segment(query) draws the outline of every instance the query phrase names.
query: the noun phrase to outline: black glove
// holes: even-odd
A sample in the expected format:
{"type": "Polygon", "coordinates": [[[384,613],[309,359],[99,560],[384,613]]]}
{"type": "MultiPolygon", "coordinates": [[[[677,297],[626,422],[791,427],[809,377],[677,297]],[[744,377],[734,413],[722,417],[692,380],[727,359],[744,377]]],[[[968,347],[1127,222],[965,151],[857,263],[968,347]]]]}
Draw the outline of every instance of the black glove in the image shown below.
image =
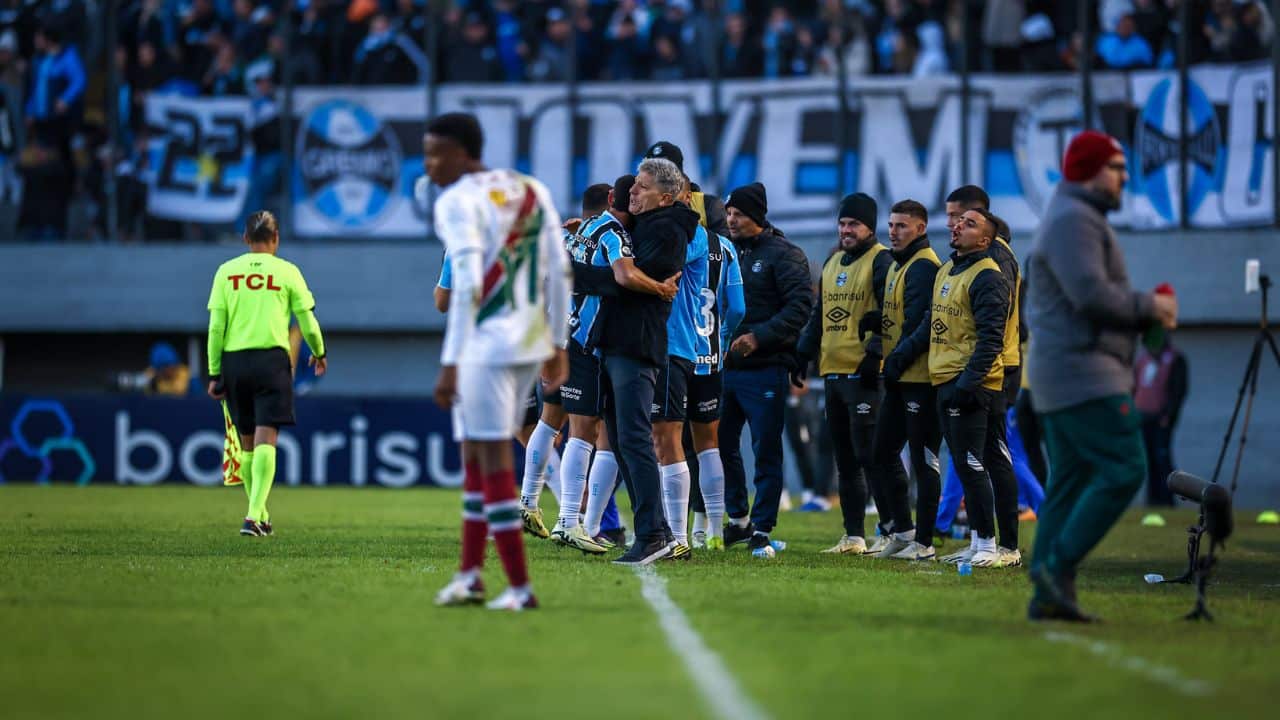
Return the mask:
{"type": "Polygon", "coordinates": [[[950,407],[954,408],[962,412],[972,412],[980,409],[981,405],[977,394],[973,391],[957,387],[949,403],[950,407]]]}
{"type": "Polygon", "coordinates": [[[880,335],[882,324],[882,313],[878,310],[866,312],[858,322],[858,332],[860,341],[866,342],[866,335],[880,335]]]}
{"type": "Polygon", "coordinates": [[[880,356],[868,352],[858,367],[858,373],[860,385],[865,389],[877,389],[880,373],[880,356]]]}
{"type": "Polygon", "coordinates": [[[900,381],[901,376],[905,370],[905,363],[902,362],[902,355],[897,353],[891,353],[884,361],[882,371],[886,386],[890,386],[897,385],[900,381]]]}
{"type": "Polygon", "coordinates": [[[805,388],[808,371],[808,362],[803,362],[798,368],[790,370],[789,375],[791,384],[798,388],[805,388]]]}

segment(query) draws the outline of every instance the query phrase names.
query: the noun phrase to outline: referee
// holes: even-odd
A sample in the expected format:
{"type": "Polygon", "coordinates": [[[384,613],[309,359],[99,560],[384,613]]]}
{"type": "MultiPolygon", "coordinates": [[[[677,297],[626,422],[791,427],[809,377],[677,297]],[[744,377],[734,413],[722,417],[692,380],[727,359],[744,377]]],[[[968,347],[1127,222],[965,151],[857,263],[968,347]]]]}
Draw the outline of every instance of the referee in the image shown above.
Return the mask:
{"type": "Polygon", "coordinates": [[[246,536],[265,536],[273,534],[266,505],[276,471],[276,446],[279,427],[295,424],[291,366],[288,354],[290,315],[296,316],[303,337],[312,353],[310,361],[318,378],[328,369],[323,340],[314,312],[315,301],[298,267],[277,257],[279,238],[277,221],[269,211],[258,211],[248,217],[244,238],[250,251],[222,264],[216,271],[207,306],[210,312],[207,346],[209,376],[208,394],[215,400],[225,400],[242,444],[242,467],[249,468],[243,480],[249,499],[249,510],[239,533],[246,536]]]}

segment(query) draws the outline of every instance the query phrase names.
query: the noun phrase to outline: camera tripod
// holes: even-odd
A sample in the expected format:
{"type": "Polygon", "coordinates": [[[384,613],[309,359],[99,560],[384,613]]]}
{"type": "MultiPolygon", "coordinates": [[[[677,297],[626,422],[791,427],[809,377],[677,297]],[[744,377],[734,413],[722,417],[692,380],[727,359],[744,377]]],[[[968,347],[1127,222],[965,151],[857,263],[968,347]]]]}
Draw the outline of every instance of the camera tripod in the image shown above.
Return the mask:
{"type": "MultiPolygon", "coordinates": [[[[1261,311],[1258,333],[1255,338],[1237,398],[1210,482],[1217,485],[1243,404],[1245,411],[1238,441],[1238,449],[1231,475],[1230,496],[1234,498],[1250,423],[1253,405],[1257,390],[1264,349],[1269,348],[1272,356],[1280,367],[1280,350],[1269,328],[1268,315],[1268,298],[1271,280],[1265,275],[1260,277],[1261,311]]],[[[1200,558],[1201,543],[1205,530],[1205,517],[1202,509],[1196,524],[1188,528],[1188,567],[1182,576],[1164,582],[1186,584],[1197,583],[1197,601],[1194,609],[1186,619],[1213,619],[1206,607],[1206,590],[1211,570],[1215,563],[1214,544],[1210,546],[1208,556],[1200,558]]]]}

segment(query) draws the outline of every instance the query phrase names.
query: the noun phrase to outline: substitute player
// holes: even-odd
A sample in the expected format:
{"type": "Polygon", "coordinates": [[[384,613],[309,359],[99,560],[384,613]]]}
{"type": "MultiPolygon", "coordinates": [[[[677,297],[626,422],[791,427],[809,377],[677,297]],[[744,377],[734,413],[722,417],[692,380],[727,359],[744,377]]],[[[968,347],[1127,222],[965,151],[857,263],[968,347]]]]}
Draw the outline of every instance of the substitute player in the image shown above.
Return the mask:
{"type": "Polygon", "coordinates": [[[481,575],[487,534],[491,532],[511,587],[487,605],[494,610],[519,611],[538,607],[527,574],[510,441],[519,428],[524,409],[522,402],[541,370],[547,391],[557,390],[568,369],[564,350],[571,285],[568,262],[560,238],[560,219],[545,187],[534,179],[511,170],[487,170],[480,160],[484,137],[475,116],[451,112],[429,122],[424,143],[425,167],[431,180],[445,189],[434,207],[438,229],[451,258],[453,286],[435,400],[443,407],[453,409],[455,439],[461,441],[464,466],[462,557],[459,573],[436,597],[437,605],[463,605],[484,600],[481,575]]]}
{"type": "Polygon", "coordinates": [[[273,534],[266,506],[275,475],[278,428],[294,424],[293,380],[288,352],[290,316],[295,315],[303,337],[312,353],[310,363],[318,377],[326,373],[327,363],[322,335],[314,314],[315,301],[298,267],[276,256],[280,244],[276,217],[266,211],[255,212],[248,219],[243,237],[250,251],[222,264],[215,275],[207,306],[210,313],[207,344],[210,397],[225,401],[241,440],[243,479],[250,506],[240,531],[244,536],[265,536],[273,534]]]}

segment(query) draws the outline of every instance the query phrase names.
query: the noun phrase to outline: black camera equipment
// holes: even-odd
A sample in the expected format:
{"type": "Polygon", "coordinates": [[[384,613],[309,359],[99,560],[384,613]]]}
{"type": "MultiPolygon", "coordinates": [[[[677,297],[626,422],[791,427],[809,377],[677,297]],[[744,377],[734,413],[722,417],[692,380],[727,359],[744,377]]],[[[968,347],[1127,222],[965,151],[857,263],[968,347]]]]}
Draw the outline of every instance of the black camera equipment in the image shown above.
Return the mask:
{"type": "Polygon", "coordinates": [[[1165,582],[1190,583],[1193,579],[1197,586],[1197,596],[1194,608],[1185,618],[1189,620],[1205,619],[1212,621],[1213,617],[1207,608],[1206,592],[1211,572],[1216,562],[1215,550],[1224,544],[1233,532],[1232,497],[1225,487],[1214,482],[1205,480],[1185,472],[1174,471],[1167,480],[1170,491],[1177,496],[1198,503],[1200,510],[1197,524],[1189,528],[1188,555],[1190,566],[1185,577],[1165,582]],[[1201,540],[1204,534],[1209,534],[1210,540],[1207,555],[1200,557],[1201,540]]]}

